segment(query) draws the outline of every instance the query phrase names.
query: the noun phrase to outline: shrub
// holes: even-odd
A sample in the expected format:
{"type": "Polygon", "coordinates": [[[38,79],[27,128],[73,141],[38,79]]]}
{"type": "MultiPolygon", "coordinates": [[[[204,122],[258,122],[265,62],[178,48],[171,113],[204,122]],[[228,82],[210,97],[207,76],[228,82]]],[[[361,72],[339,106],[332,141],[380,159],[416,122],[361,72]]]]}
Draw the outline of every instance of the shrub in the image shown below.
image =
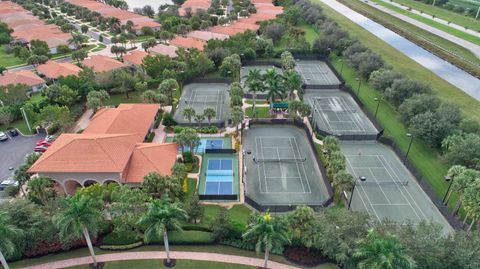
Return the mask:
{"type": "MultiPolygon", "coordinates": [[[[215,239],[212,233],[208,232],[191,230],[187,230],[183,231],[172,231],[168,232],[169,243],[173,245],[192,245],[213,244],[215,239]]],[[[154,244],[163,244],[163,238],[161,239],[155,239],[151,241],[154,244]]]]}
{"type": "Polygon", "coordinates": [[[163,124],[168,127],[177,125],[177,124],[173,118],[173,115],[170,113],[165,113],[164,116],[163,120],[163,124]]]}
{"type": "Polygon", "coordinates": [[[100,245],[99,248],[103,250],[114,250],[112,251],[119,250],[127,250],[139,247],[143,245],[143,243],[144,242],[140,241],[135,243],[124,245],[100,245]]]}
{"type": "Polygon", "coordinates": [[[191,164],[195,163],[195,159],[192,153],[193,152],[188,151],[186,153],[185,151],[183,155],[184,161],[184,163],[187,164],[191,164]]]}
{"type": "Polygon", "coordinates": [[[7,186],[9,187],[5,188],[5,193],[10,197],[15,197],[19,192],[19,187],[17,186],[7,186]]]}
{"type": "Polygon", "coordinates": [[[133,232],[117,233],[110,233],[105,236],[102,241],[103,246],[104,245],[110,245],[110,246],[114,245],[118,246],[119,245],[129,245],[143,240],[136,234],[132,231],[133,232]]]}
{"type": "Polygon", "coordinates": [[[154,132],[150,132],[146,140],[146,142],[151,143],[153,140],[155,136],[155,133],[154,132]]]}
{"type": "Polygon", "coordinates": [[[211,232],[211,230],[207,227],[199,225],[191,224],[186,224],[182,226],[182,229],[185,231],[196,231],[211,232]]]}
{"type": "Polygon", "coordinates": [[[180,133],[181,133],[184,128],[185,127],[180,126],[176,125],[178,126],[175,126],[173,130],[175,134],[180,133]]]}
{"type": "Polygon", "coordinates": [[[156,120],[155,121],[154,127],[155,129],[158,128],[161,122],[163,115],[163,113],[159,113],[156,120]]]}
{"type": "Polygon", "coordinates": [[[326,257],[324,257],[320,251],[313,249],[304,248],[298,247],[289,247],[285,249],[283,254],[287,260],[299,264],[303,266],[309,266],[307,267],[319,265],[331,261],[326,257]]]}
{"type": "Polygon", "coordinates": [[[191,163],[187,163],[186,162],[185,167],[186,172],[190,172],[189,173],[193,171],[193,164],[191,163]]]}
{"type": "Polygon", "coordinates": [[[59,126],[55,124],[52,125],[47,128],[47,133],[50,135],[54,134],[59,130],[59,126]]]}

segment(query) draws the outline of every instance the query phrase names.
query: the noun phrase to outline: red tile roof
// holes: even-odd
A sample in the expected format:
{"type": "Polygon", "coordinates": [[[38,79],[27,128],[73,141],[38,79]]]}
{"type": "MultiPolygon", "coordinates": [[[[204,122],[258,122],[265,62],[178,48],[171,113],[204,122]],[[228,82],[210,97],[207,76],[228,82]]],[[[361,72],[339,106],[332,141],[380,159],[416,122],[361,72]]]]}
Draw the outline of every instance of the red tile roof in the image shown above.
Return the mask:
{"type": "Polygon", "coordinates": [[[121,62],[103,55],[94,55],[82,61],[82,65],[92,68],[95,72],[105,72],[124,67],[126,66],[125,64],[121,62]]]}
{"type": "Polygon", "coordinates": [[[228,38],[228,35],[221,34],[207,31],[193,31],[189,33],[188,32],[187,36],[196,39],[206,41],[213,39],[216,39],[223,40],[228,38]]]}
{"type": "Polygon", "coordinates": [[[137,51],[133,51],[123,57],[124,63],[129,63],[135,65],[140,65],[143,63],[143,59],[149,54],[144,51],[143,51],[135,50],[137,51]]]}
{"type": "Polygon", "coordinates": [[[195,48],[201,51],[203,51],[204,47],[206,43],[205,41],[200,40],[189,37],[176,36],[176,37],[169,42],[171,45],[184,48],[187,49],[195,48]]]}
{"type": "Polygon", "coordinates": [[[31,71],[27,70],[19,70],[17,71],[8,71],[3,73],[3,75],[0,75],[0,86],[6,86],[11,84],[15,85],[16,84],[23,84],[31,87],[45,83],[45,81],[40,77],[31,71]]]}
{"type": "Polygon", "coordinates": [[[142,144],[137,144],[133,152],[128,169],[124,178],[124,183],[139,183],[143,182],[143,178],[150,172],[155,171],[162,175],[171,175],[171,169],[176,161],[178,149],[177,145],[173,143],[160,144],[148,143],[140,143],[142,144]]]}
{"type": "Polygon", "coordinates": [[[177,52],[176,54],[177,47],[161,44],[159,44],[149,50],[153,54],[159,54],[163,55],[168,56],[171,58],[173,58],[177,57],[177,52]]]}
{"type": "Polygon", "coordinates": [[[239,28],[235,28],[227,26],[216,26],[208,29],[211,32],[222,34],[224,34],[230,36],[240,33],[244,32],[244,30],[239,28]]]}
{"type": "Polygon", "coordinates": [[[211,5],[211,0],[186,0],[181,6],[178,11],[180,16],[185,16],[186,14],[186,9],[190,9],[194,14],[198,9],[204,10],[207,10],[211,5]]]}
{"type": "Polygon", "coordinates": [[[82,69],[79,67],[73,64],[69,63],[61,63],[53,61],[48,61],[48,62],[37,67],[37,71],[42,74],[49,78],[54,79],[56,79],[62,76],[77,75],[82,69]]]}

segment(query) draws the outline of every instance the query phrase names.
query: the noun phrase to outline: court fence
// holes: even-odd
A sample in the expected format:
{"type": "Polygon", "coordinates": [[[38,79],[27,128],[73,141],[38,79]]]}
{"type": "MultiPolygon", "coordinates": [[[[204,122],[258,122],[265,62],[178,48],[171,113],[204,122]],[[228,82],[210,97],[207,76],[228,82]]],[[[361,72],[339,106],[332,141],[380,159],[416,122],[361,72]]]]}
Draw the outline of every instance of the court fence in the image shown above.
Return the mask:
{"type": "Polygon", "coordinates": [[[238,195],[236,194],[200,194],[199,196],[199,200],[205,201],[206,200],[222,200],[233,201],[237,201],[238,199],[238,195]]]}
{"type": "MultiPolygon", "coordinates": [[[[321,173],[323,182],[327,190],[328,197],[323,203],[319,204],[305,204],[318,211],[322,208],[329,206],[333,201],[334,193],[330,182],[327,177],[327,173],[325,168],[320,158],[317,153],[316,147],[312,137],[312,134],[308,128],[302,120],[289,118],[281,119],[276,119],[263,118],[259,119],[249,119],[249,125],[262,124],[281,124],[283,125],[288,124],[296,126],[303,129],[306,133],[307,139],[314,154],[315,161],[321,173]]],[[[257,203],[245,193],[245,202],[260,212],[264,212],[268,209],[272,212],[283,212],[290,211],[295,209],[297,205],[261,205],[257,203]]],[[[242,123],[242,131],[245,127],[245,123],[242,123]]]]}
{"type": "Polygon", "coordinates": [[[395,153],[399,159],[403,162],[405,166],[414,177],[423,190],[429,197],[445,218],[454,229],[462,229],[464,224],[455,217],[456,216],[452,216],[452,213],[448,206],[444,205],[442,200],[432,188],[415,166],[407,157],[405,153],[401,149],[394,141],[388,138],[384,137],[380,137],[377,141],[392,148],[395,153]]]}
{"type": "Polygon", "coordinates": [[[218,154],[234,154],[238,152],[234,149],[223,148],[221,149],[207,149],[209,148],[205,149],[205,153],[218,154]]]}
{"type": "Polygon", "coordinates": [[[221,83],[230,84],[234,81],[233,80],[232,78],[213,78],[199,77],[195,77],[193,78],[189,78],[184,80],[182,83],[184,86],[191,83],[221,83]]]}
{"type": "Polygon", "coordinates": [[[313,84],[307,85],[305,82],[302,87],[305,89],[340,89],[344,84],[345,86],[345,82],[342,77],[336,70],[331,63],[327,57],[318,55],[319,54],[293,54],[294,59],[305,60],[316,60],[325,62],[329,68],[340,82],[341,83],[337,85],[333,85],[313,84]]]}

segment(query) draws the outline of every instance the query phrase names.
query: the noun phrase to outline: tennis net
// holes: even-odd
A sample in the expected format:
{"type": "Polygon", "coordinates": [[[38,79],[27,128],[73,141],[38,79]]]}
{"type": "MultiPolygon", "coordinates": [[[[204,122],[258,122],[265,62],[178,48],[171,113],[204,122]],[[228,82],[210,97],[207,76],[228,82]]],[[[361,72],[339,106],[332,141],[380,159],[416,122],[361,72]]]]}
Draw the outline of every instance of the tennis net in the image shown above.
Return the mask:
{"type": "Polygon", "coordinates": [[[288,163],[304,162],[306,161],[306,157],[304,158],[273,158],[269,159],[261,158],[255,158],[252,160],[256,163],[276,163],[274,162],[283,163],[281,162],[288,163]]]}
{"type": "Polygon", "coordinates": [[[231,170],[209,170],[204,174],[207,176],[233,176],[234,174],[235,173],[231,170]]]}

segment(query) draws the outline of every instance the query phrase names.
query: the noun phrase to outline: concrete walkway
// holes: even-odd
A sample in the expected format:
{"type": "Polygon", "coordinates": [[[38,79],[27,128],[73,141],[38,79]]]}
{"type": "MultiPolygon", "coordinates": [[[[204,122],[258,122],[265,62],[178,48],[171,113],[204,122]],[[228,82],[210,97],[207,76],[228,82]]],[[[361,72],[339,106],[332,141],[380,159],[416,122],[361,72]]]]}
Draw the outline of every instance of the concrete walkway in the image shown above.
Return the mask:
{"type": "Polygon", "coordinates": [[[373,2],[364,0],[364,3],[381,11],[404,21],[415,26],[445,39],[465,48],[469,50],[478,57],[480,58],[480,46],[450,34],[439,29],[428,25],[417,20],[397,12],[373,2]]]}
{"type": "Polygon", "coordinates": [[[87,109],[78,120],[74,128],[73,127],[73,132],[76,133],[81,130],[84,130],[89,124],[91,120],[91,116],[93,115],[93,110],[91,109],[87,109]]]}
{"type": "MultiPolygon", "coordinates": [[[[171,251],[170,254],[170,258],[184,260],[213,261],[232,264],[238,264],[254,266],[263,266],[263,259],[214,253],[194,252],[171,251]]],[[[140,252],[122,252],[109,254],[97,255],[97,261],[100,262],[120,261],[133,260],[158,259],[165,259],[167,254],[163,251],[144,251],[140,252]]],[[[89,255],[84,257],[74,258],[60,261],[52,262],[34,266],[24,267],[24,269],[50,269],[63,268],[81,265],[86,265],[92,263],[92,259],[89,255]]],[[[270,261],[267,267],[274,269],[296,269],[297,267],[270,261]]]]}

